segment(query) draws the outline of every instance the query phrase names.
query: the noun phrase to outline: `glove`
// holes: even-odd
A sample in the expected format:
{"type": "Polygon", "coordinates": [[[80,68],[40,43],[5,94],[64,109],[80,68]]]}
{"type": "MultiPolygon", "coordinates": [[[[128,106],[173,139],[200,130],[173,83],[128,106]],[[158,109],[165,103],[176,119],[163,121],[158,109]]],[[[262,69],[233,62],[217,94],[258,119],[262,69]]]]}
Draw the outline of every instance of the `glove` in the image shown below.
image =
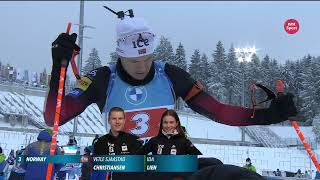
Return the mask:
{"type": "Polygon", "coordinates": [[[57,38],[52,44],[52,53],[53,65],[56,67],[61,67],[61,63],[63,59],[67,60],[67,64],[65,65],[68,65],[69,61],[70,61],[74,50],[79,51],[80,51],[80,47],[79,46],[75,44],[77,38],[77,34],[75,33],[74,33],[70,35],[66,33],[61,33],[57,38]]]}
{"type": "Polygon", "coordinates": [[[271,120],[272,120],[277,123],[277,122],[281,122],[287,120],[288,120],[289,117],[296,116],[297,114],[297,110],[293,100],[294,95],[292,93],[289,93],[285,94],[279,94],[271,103],[269,107],[269,110],[271,114],[271,120]]]}
{"type": "Polygon", "coordinates": [[[272,117],[272,119],[281,119],[286,120],[290,117],[295,116],[298,114],[296,106],[294,104],[293,99],[294,95],[292,93],[289,93],[285,94],[279,94],[271,103],[269,108],[271,112],[275,112],[272,117]]]}
{"type": "Polygon", "coordinates": [[[255,117],[253,119],[257,120],[261,125],[265,125],[277,123],[285,121],[290,117],[296,116],[298,113],[295,105],[293,99],[294,95],[291,93],[289,93],[285,94],[280,94],[273,100],[272,101],[268,109],[257,109],[255,117]]]}

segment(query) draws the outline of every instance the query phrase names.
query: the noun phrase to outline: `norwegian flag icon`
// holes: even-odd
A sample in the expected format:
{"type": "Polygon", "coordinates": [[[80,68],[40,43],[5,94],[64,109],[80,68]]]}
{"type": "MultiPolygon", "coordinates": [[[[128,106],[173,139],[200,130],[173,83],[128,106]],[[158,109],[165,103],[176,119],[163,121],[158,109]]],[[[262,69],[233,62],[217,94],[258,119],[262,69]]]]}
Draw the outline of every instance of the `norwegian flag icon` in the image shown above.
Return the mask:
{"type": "Polygon", "coordinates": [[[145,54],[146,52],[146,48],[138,50],[138,54],[140,55],[141,54],[145,54]]]}

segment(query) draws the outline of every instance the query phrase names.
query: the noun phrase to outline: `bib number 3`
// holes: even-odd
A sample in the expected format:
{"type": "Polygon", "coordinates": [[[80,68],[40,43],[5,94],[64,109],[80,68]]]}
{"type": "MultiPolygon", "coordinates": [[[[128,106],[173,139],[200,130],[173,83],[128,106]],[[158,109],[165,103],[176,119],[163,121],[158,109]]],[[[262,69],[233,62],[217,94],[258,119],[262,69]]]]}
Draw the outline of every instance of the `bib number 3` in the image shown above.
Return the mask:
{"type": "Polygon", "coordinates": [[[131,129],[130,128],[130,133],[137,135],[141,135],[146,133],[147,131],[148,133],[149,127],[149,126],[148,122],[150,121],[150,117],[149,114],[142,112],[137,114],[136,114],[132,117],[131,121],[134,121],[136,123],[136,127],[131,129]]]}

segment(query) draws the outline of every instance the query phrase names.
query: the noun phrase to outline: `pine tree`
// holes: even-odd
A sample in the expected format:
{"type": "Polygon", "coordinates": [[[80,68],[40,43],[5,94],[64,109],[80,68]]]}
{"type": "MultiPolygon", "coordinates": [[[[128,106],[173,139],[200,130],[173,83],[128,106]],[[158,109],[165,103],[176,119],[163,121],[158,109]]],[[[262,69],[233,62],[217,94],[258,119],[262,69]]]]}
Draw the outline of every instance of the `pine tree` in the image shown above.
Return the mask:
{"type": "Polygon", "coordinates": [[[270,79],[272,78],[271,75],[271,61],[269,56],[267,54],[263,59],[261,63],[262,73],[262,80],[261,78],[262,84],[263,84],[268,87],[271,87],[272,86],[271,81],[270,79]]]}
{"type": "Polygon", "coordinates": [[[97,49],[93,48],[90,54],[89,53],[89,57],[86,61],[86,63],[82,70],[82,74],[86,74],[90,72],[90,71],[102,66],[101,63],[98,53],[97,49]]]}
{"type": "Polygon", "coordinates": [[[232,44],[231,47],[229,50],[226,60],[226,71],[225,84],[227,91],[227,95],[228,101],[226,101],[230,104],[238,104],[241,102],[238,102],[239,98],[239,97],[241,94],[241,77],[241,73],[239,68],[239,64],[237,60],[234,48],[232,44]]]}
{"type": "MultiPolygon", "coordinates": [[[[298,61],[294,62],[294,81],[293,83],[294,91],[296,98],[296,106],[299,112],[301,111],[301,109],[303,101],[301,94],[301,92],[303,88],[303,75],[302,75],[304,70],[303,69],[302,65],[301,60],[296,60],[298,61]]],[[[301,113],[299,113],[301,117],[301,118],[305,119],[304,118],[301,113]]]]}
{"type": "Polygon", "coordinates": [[[207,55],[204,53],[203,53],[200,59],[199,70],[198,72],[200,77],[199,79],[202,83],[204,85],[205,89],[207,89],[207,85],[209,82],[209,76],[210,78],[209,69],[209,64],[207,55]]]}
{"type": "Polygon", "coordinates": [[[212,55],[213,57],[214,62],[216,65],[219,77],[220,77],[221,83],[225,84],[224,81],[225,81],[226,67],[227,67],[226,60],[225,50],[221,41],[218,41],[217,46],[216,44],[216,49],[212,55]]]}
{"type": "Polygon", "coordinates": [[[251,58],[251,62],[248,63],[248,71],[249,69],[248,77],[249,75],[248,79],[253,83],[262,83],[262,78],[261,67],[261,63],[259,58],[255,53],[251,58]]]}
{"type": "Polygon", "coordinates": [[[218,71],[217,67],[213,62],[210,66],[211,71],[209,71],[210,75],[209,82],[207,85],[209,94],[216,98],[218,100],[222,102],[226,102],[227,100],[227,98],[225,94],[227,90],[226,89],[218,77],[218,71]]]}
{"type": "Polygon", "coordinates": [[[280,72],[281,70],[281,75],[280,79],[281,79],[285,82],[287,91],[291,92],[295,94],[297,94],[295,87],[294,89],[295,73],[295,65],[294,63],[290,61],[286,61],[286,62],[283,67],[282,65],[280,72]]]}
{"type": "Polygon", "coordinates": [[[311,119],[315,116],[315,112],[316,102],[314,98],[315,97],[315,86],[314,88],[311,76],[312,78],[312,58],[309,54],[308,56],[303,58],[302,60],[303,72],[300,73],[302,80],[303,89],[301,90],[301,94],[300,94],[302,99],[301,110],[300,108],[302,116],[307,120],[306,124],[311,125],[311,119]]]}
{"type": "Polygon", "coordinates": [[[192,78],[196,80],[200,80],[201,78],[201,65],[200,67],[201,62],[199,61],[201,61],[200,52],[198,49],[196,49],[191,57],[191,61],[190,61],[191,63],[189,67],[189,73],[191,74],[192,78]]]}
{"type": "Polygon", "coordinates": [[[271,77],[270,78],[269,83],[271,86],[270,88],[276,91],[275,86],[276,79],[277,80],[281,79],[281,72],[280,67],[277,61],[278,60],[273,59],[270,64],[270,73],[271,77]]]}
{"type": "Polygon", "coordinates": [[[166,38],[163,36],[161,36],[160,41],[158,45],[155,50],[155,59],[158,60],[162,60],[162,61],[170,64],[174,64],[174,55],[173,48],[170,41],[166,38]]]}
{"type": "MultiPolygon", "coordinates": [[[[180,42],[176,50],[176,52],[174,58],[173,64],[177,66],[186,71],[187,71],[187,63],[186,59],[185,50],[181,42],[180,42]]],[[[180,98],[178,98],[176,103],[177,109],[178,110],[183,110],[184,108],[184,106],[185,102],[180,98]]]]}
{"type": "Polygon", "coordinates": [[[117,61],[119,57],[117,53],[116,52],[112,52],[111,54],[110,52],[110,62],[108,64],[110,65],[117,62],[117,61]]]}
{"type": "Polygon", "coordinates": [[[209,86],[209,92],[211,88],[211,94],[215,95],[213,94],[219,93],[216,96],[220,101],[225,102],[227,101],[226,91],[226,66],[227,68],[226,59],[225,50],[221,41],[219,41],[216,46],[216,49],[212,55],[214,61],[210,63],[210,69],[209,74],[210,72],[210,78],[208,88],[209,86]]]}
{"type": "Polygon", "coordinates": [[[312,65],[312,78],[311,76],[313,87],[314,95],[313,99],[315,100],[314,108],[315,114],[319,114],[320,115],[320,82],[320,57],[316,57],[318,58],[313,58],[312,65]]]}
{"type": "Polygon", "coordinates": [[[185,50],[182,44],[180,43],[182,42],[180,42],[176,50],[175,56],[174,59],[173,64],[181,68],[186,71],[187,71],[187,63],[186,59],[185,50]]]}
{"type": "Polygon", "coordinates": [[[319,144],[320,142],[320,114],[319,114],[313,118],[312,126],[313,126],[312,130],[315,134],[316,136],[316,140],[319,144]]]}

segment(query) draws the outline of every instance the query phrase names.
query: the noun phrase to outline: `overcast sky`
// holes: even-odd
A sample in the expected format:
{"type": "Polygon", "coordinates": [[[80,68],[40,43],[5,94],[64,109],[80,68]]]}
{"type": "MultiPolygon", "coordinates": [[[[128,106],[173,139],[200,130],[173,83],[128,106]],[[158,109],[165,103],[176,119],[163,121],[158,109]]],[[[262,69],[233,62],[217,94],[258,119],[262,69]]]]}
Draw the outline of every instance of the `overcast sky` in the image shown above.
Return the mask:
{"type": "MultiPolygon", "coordinates": [[[[314,56],[320,56],[320,2],[212,2],[167,2],[117,2],[97,1],[93,2],[85,1],[85,24],[95,27],[97,29],[85,29],[85,35],[93,39],[84,39],[83,56],[83,62],[87,59],[88,55],[92,48],[97,48],[103,64],[107,64],[109,60],[109,53],[115,51],[115,25],[119,20],[101,6],[106,5],[118,11],[122,10],[133,9],[136,16],[145,18],[153,28],[158,38],[162,35],[170,39],[175,50],[180,41],[187,51],[188,60],[196,47],[200,49],[201,53],[205,53],[210,57],[218,41],[221,40],[227,51],[232,43],[237,47],[250,46],[255,45],[259,50],[258,55],[261,59],[267,52],[271,57],[283,62],[288,59],[295,60],[309,53],[314,56]],[[296,19],[300,25],[298,33],[291,35],[286,33],[283,26],[287,19],[296,19]]],[[[53,2],[6,2],[0,1],[0,61],[13,64],[14,66],[40,72],[45,67],[51,71],[51,44],[58,34],[65,31],[68,22],[78,23],[79,19],[80,6],[78,1],[70,2],[57,1],[53,2]]],[[[78,32],[78,28],[74,25],[71,31],[78,32]]]]}

